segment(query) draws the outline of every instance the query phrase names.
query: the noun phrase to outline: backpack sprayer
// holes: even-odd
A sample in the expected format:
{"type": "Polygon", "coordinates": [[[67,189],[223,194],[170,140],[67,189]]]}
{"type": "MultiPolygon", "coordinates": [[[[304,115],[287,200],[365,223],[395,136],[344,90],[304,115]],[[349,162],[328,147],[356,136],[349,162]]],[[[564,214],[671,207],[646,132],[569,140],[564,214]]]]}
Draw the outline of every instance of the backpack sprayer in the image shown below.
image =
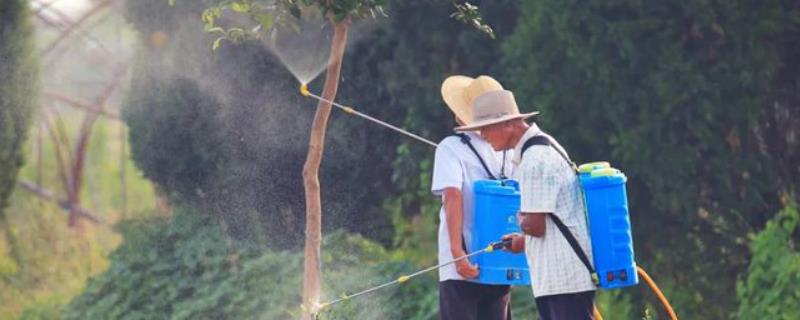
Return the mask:
{"type": "MultiPolygon", "coordinates": [[[[620,170],[611,167],[608,162],[595,162],[577,166],[558,148],[553,147],[575,170],[583,190],[594,264],[590,262],[570,231],[556,215],[549,215],[587,269],[594,283],[601,289],[614,289],[637,285],[640,276],[655,294],[672,320],[678,319],[669,302],[645,270],[637,266],[634,259],[630,220],[625,185],[627,178],[620,170]]],[[[515,216],[519,209],[519,187],[517,181],[506,179],[502,180],[480,180],[475,182],[475,228],[470,246],[472,252],[456,259],[427,268],[351,295],[344,294],[341,298],[315,305],[308,311],[316,318],[324,309],[341,302],[395,285],[404,283],[417,276],[474,256],[481,272],[475,282],[487,284],[530,285],[527,262],[522,255],[516,255],[506,252],[499,252],[493,255],[482,255],[496,250],[510,247],[510,240],[496,241],[502,235],[520,231],[515,216]]],[[[300,88],[300,94],[331,104],[349,114],[358,116],[435,147],[436,143],[348,107],[312,94],[303,83],[300,88]]],[[[525,142],[522,149],[523,154],[532,145],[552,146],[548,137],[539,134],[525,142]]],[[[597,317],[602,320],[602,316],[596,312],[597,317]]]]}

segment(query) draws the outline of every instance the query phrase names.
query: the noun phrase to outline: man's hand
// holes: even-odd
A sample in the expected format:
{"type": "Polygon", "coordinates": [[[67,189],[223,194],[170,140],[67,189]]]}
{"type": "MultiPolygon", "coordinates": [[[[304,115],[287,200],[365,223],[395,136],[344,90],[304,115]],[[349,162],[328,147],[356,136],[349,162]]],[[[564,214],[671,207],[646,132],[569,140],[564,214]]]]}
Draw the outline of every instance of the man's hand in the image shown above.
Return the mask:
{"type": "Polygon", "coordinates": [[[519,253],[525,250],[525,236],[521,234],[517,233],[508,234],[503,236],[502,241],[511,240],[511,245],[503,248],[513,253],[519,253]]]}
{"type": "MultiPolygon", "coordinates": [[[[468,259],[464,259],[456,262],[456,269],[459,274],[466,279],[472,279],[477,278],[479,274],[479,270],[476,266],[471,264],[468,259]]],[[[457,259],[466,255],[462,250],[459,254],[454,254],[452,258],[457,259]]]]}

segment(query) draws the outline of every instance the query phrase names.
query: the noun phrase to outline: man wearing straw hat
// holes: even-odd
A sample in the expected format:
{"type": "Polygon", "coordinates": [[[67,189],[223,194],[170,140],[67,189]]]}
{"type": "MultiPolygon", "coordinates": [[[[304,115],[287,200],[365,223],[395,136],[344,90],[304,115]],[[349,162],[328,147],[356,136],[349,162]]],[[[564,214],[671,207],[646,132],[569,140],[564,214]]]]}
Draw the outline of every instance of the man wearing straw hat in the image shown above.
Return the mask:
{"type": "Polygon", "coordinates": [[[515,178],[519,181],[521,196],[519,222],[524,235],[515,234],[504,237],[512,239],[511,252],[525,251],[529,265],[533,292],[541,320],[556,319],[593,319],[593,307],[596,287],[590,272],[592,259],[582,194],[577,176],[566,152],[553,138],[541,131],[535,123],[528,124],[524,120],[539,112],[520,114],[511,90],[493,90],[472,99],[472,121],[455,129],[462,132],[480,131],[480,135],[496,150],[514,150],[515,178]]]}
{"type": "MultiPolygon", "coordinates": [[[[506,153],[496,151],[476,133],[468,132],[460,135],[447,137],[437,145],[432,181],[432,193],[442,197],[438,238],[439,250],[438,254],[439,262],[443,263],[466,255],[468,245],[472,238],[473,207],[474,203],[472,188],[475,180],[504,178],[511,166],[510,156],[506,157],[506,153]]],[[[466,259],[439,269],[440,313],[443,320],[510,320],[510,287],[506,285],[487,285],[466,281],[478,276],[480,270],[466,259]]],[[[457,124],[462,125],[472,122],[472,111],[471,106],[473,99],[487,92],[503,90],[502,86],[495,80],[487,76],[472,78],[464,76],[453,76],[445,79],[441,90],[444,101],[454,114],[457,124]]]]}

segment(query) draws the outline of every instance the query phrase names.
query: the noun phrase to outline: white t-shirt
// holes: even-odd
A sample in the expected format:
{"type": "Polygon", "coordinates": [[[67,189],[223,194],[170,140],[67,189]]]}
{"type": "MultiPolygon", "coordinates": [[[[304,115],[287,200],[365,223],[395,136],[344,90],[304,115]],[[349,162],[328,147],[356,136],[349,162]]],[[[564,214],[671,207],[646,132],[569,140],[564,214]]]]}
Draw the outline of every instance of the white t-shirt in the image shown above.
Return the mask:
{"type": "MultiPolygon", "coordinates": [[[[431,189],[434,195],[442,196],[444,189],[450,187],[458,188],[462,193],[463,206],[462,233],[467,249],[472,238],[473,214],[474,201],[473,188],[474,181],[479,180],[490,179],[477,157],[458,136],[449,136],[438,144],[435,157],[431,189]]],[[[495,177],[499,176],[503,159],[503,152],[494,151],[491,146],[476,133],[468,132],[471,142],[495,177]]],[[[445,210],[443,205],[439,214],[440,223],[438,235],[438,255],[439,263],[451,261],[452,257],[445,210]]],[[[464,280],[456,271],[455,265],[452,264],[439,269],[439,277],[440,281],[456,279],[457,280],[464,280]]],[[[507,151],[505,171],[506,176],[512,176],[512,151],[507,151]]]]}
{"type": "MultiPolygon", "coordinates": [[[[592,253],[588,235],[582,192],[578,179],[573,169],[556,150],[549,146],[533,145],[521,157],[515,156],[514,161],[518,164],[515,175],[520,184],[522,212],[535,213],[549,212],[557,215],[568,228],[585,252],[591,263],[592,253]]],[[[589,273],[555,223],[549,216],[546,220],[545,234],[542,238],[526,236],[525,252],[530,270],[533,294],[538,297],[596,290],[589,273]]],[[[525,141],[536,135],[544,135],[534,123],[515,148],[515,154],[519,154],[525,141]]],[[[563,151],[562,147],[551,138],[550,142],[563,151]]]]}

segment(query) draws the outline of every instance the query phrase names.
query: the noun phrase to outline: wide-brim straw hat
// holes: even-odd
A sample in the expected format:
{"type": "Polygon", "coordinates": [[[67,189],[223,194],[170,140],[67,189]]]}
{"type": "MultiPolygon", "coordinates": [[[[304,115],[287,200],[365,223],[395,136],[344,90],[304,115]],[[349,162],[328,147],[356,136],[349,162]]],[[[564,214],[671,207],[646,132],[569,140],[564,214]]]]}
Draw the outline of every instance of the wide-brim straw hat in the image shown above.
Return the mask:
{"type": "Polygon", "coordinates": [[[474,98],[486,92],[500,90],[504,90],[501,84],[494,79],[488,76],[480,76],[476,78],[460,75],[455,75],[447,78],[443,83],[441,88],[441,92],[443,99],[452,112],[465,124],[472,122],[472,102],[474,98]]]}
{"type": "Polygon", "coordinates": [[[511,91],[504,90],[500,83],[488,76],[480,76],[474,79],[466,76],[453,76],[446,79],[442,86],[442,96],[448,106],[465,125],[456,128],[456,131],[468,131],[479,130],[484,127],[494,124],[517,119],[526,119],[539,113],[535,112],[521,114],[511,91]]]}

